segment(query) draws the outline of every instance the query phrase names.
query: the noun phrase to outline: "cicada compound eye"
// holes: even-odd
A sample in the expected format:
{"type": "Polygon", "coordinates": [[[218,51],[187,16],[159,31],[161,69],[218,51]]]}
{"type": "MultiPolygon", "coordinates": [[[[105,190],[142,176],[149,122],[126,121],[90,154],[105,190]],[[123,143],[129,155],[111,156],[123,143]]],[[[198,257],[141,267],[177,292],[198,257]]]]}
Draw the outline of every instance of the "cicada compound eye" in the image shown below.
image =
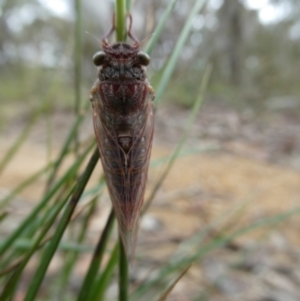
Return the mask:
{"type": "Polygon", "coordinates": [[[100,51],[96,53],[95,54],[93,57],[93,61],[96,66],[100,66],[104,63],[106,56],[105,52],[104,51],[100,51]]]}
{"type": "Polygon", "coordinates": [[[139,51],[137,55],[140,62],[140,64],[145,66],[149,65],[150,61],[150,58],[148,54],[144,52],[140,51],[139,51]]]}

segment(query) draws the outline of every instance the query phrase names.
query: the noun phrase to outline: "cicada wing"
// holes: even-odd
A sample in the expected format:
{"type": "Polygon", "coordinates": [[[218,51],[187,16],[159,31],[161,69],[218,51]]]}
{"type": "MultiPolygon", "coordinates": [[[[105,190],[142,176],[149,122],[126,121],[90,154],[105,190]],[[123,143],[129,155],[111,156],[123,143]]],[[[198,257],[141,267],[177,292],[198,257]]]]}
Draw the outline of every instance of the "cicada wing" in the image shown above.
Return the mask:
{"type": "Polygon", "coordinates": [[[142,127],[137,127],[135,132],[133,145],[128,154],[128,158],[130,163],[127,178],[126,199],[122,206],[123,206],[122,210],[124,213],[124,217],[126,226],[123,234],[121,230],[121,235],[124,243],[127,247],[129,254],[133,254],[135,246],[137,234],[139,218],[143,203],[146,185],[152,145],[154,124],[152,95],[149,94],[146,108],[142,115],[145,116],[142,127]]]}
{"type": "Polygon", "coordinates": [[[146,97],[146,105],[139,115],[139,121],[133,132],[133,141],[131,149],[126,154],[118,143],[118,139],[112,121],[105,111],[101,109],[101,100],[99,95],[96,91],[93,95],[93,119],[94,127],[102,163],[110,196],[112,201],[115,213],[118,221],[120,234],[124,244],[128,256],[132,255],[134,251],[138,227],[138,219],[142,207],[147,178],[147,174],[151,151],[154,125],[153,110],[153,95],[150,91],[146,97]]]}

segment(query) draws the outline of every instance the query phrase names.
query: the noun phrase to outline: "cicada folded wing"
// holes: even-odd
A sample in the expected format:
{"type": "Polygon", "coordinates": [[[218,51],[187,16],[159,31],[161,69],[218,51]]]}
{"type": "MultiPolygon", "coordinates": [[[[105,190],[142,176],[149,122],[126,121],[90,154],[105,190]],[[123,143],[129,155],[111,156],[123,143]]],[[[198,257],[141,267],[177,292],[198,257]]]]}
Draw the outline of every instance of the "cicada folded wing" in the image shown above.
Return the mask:
{"type": "Polygon", "coordinates": [[[152,144],[154,123],[153,114],[153,104],[154,92],[146,77],[146,66],[150,61],[149,56],[139,50],[139,43],[130,32],[131,24],[127,35],[134,41],[133,45],[122,43],[109,44],[106,35],[102,41],[103,51],[98,52],[94,57],[94,63],[99,67],[98,78],[91,92],[91,97],[93,109],[93,122],[99,150],[109,192],[119,226],[119,230],[128,256],[132,255],[134,250],[138,226],[138,221],[143,202],[146,184],[152,144]]]}
{"type": "Polygon", "coordinates": [[[153,98],[152,89],[150,88],[145,100],[145,104],[142,110],[130,118],[129,125],[131,126],[130,135],[119,135],[119,128],[115,125],[120,123],[120,117],[111,115],[103,109],[101,96],[97,91],[92,95],[93,111],[93,119],[94,127],[102,163],[110,196],[112,201],[119,226],[120,233],[126,250],[129,256],[133,254],[136,240],[138,225],[138,221],[143,202],[152,145],[154,123],[153,116],[153,98]]]}

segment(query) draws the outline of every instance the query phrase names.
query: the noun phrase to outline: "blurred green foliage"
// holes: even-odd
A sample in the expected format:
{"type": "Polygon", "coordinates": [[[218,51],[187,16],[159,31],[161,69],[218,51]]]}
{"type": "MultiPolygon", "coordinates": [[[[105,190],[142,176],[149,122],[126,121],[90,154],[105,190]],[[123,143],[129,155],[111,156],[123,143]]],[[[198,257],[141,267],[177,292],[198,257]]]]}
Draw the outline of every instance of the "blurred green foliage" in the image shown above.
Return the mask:
{"type": "MultiPolygon", "coordinates": [[[[300,11],[299,4],[292,0],[268,1],[271,6],[279,12],[269,23],[262,22],[259,17],[260,10],[250,9],[246,1],[232,0],[216,1],[210,0],[206,6],[205,10],[194,18],[191,34],[178,60],[175,79],[169,84],[164,100],[179,104],[185,107],[191,106],[195,100],[197,92],[196,88],[201,78],[205,64],[208,60],[213,66],[212,82],[209,91],[214,98],[236,106],[245,106],[252,105],[262,107],[264,102],[273,97],[292,96],[300,100],[300,90],[298,82],[300,68],[299,63],[300,50],[299,21],[300,11]]],[[[74,35],[75,10],[67,5],[64,11],[52,9],[42,1],[27,0],[22,2],[15,0],[3,0],[1,4],[0,39],[0,57],[1,101],[9,103],[21,102],[34,103],[48,95],[53,105],[70,109],[73,105],[74,74],[73,53],[75,41],[74,35]]],[[[83,2],[83,30],[92,34],[83,34],[82,73],[82,96],[86,96],[96,76],[96,72],[90,58],[100,47],[99,40],[112,20],[109,13],[113,8],[113,2],[100,10],[97,3],[83,2]]],[[[195,1],[177,1],[167,25],[152,54],[152,63],[149,69],[149,74],[155,74],[171,55],[180,31],[184,24],[186,17],[195,1]]],[[[159,0],[135,4],[132,12],[134,19],[134,30],[140,39],[149,37],[160,18],[165,4],[159,0]]]]}

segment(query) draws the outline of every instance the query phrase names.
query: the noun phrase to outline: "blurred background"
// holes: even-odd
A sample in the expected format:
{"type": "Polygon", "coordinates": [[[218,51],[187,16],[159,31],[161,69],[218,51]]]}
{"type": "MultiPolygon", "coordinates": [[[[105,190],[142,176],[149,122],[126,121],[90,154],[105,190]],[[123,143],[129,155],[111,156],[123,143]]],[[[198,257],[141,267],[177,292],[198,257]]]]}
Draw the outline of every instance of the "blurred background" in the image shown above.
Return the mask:
{"type": "MultiPolygon", "coordinates": [[[[300,187],[300,5],[298,0],[208,0],[204,9],[194,18],[192,31],[179,59],[174,74],[160,103],[157,107],[153,153],[153,162],[149,175],[148,187],[152,187],[161,171],[158,161],[172,152],[186,125],[190,109],[198,95],[200,83],[205,69],[209,63],[214,67],[205,99],[182,152],[142,221],[137,248],[137,259],[133,265],[132,283],[139,283],[151,269],[168,260],[178,246],[209,225],[213,225],[205,234],[206,241],[289,210],[297,210],[299,205],[300,187]]],[[[56,156],[75,118],[75,64],[75,10],[73,0],[0,0],[0,7],[0,156],[4,156],[9,148],[23,132],[25,141],[1,174],[0,183],[0,195],[5,196],[16,186],[56,156]]],[[[176,286],[169,300],[212,300],[287,301],[300,300],[300,223],[297,215],[276,226],[268,226],[240,236],[227,244],[206,254],[176,286]]],[[[88,101],[89,91],[98,74],[91,60],[94,53],[99,50],[101,37],[111,25],[114,1],[83,1],[81,101],[83,108],[88,101]]],[[[178,0],[151,57],[151,63],[148,69],[149,79],[155,84],[164,65],[172,51],[194,2],[185,0],[178,0]]],[[[148,1],[132,1],[133,31],[140,41],[145,45],[169,1],[148,1]]],[[[4,236],[11,232],[41,197],[44,183],[42,178],[40,184],[19,194],[10,206],[15,218],[1,226],[0,236],[4,236]]],[[[91,226],[90,243],[94,244],[109,212],[110,205],[107,193],[101,201],[91,226]]],[[[93,136],[91,109],[80,130],[79,140],[83,141],[93,136]]],[[[90,259],[89,255],[85,255],[78,266],[72,284],[74,290],[90,259]]],[[[59,256],[52,265],[49,278],[59,272],[59,256]]]]}

